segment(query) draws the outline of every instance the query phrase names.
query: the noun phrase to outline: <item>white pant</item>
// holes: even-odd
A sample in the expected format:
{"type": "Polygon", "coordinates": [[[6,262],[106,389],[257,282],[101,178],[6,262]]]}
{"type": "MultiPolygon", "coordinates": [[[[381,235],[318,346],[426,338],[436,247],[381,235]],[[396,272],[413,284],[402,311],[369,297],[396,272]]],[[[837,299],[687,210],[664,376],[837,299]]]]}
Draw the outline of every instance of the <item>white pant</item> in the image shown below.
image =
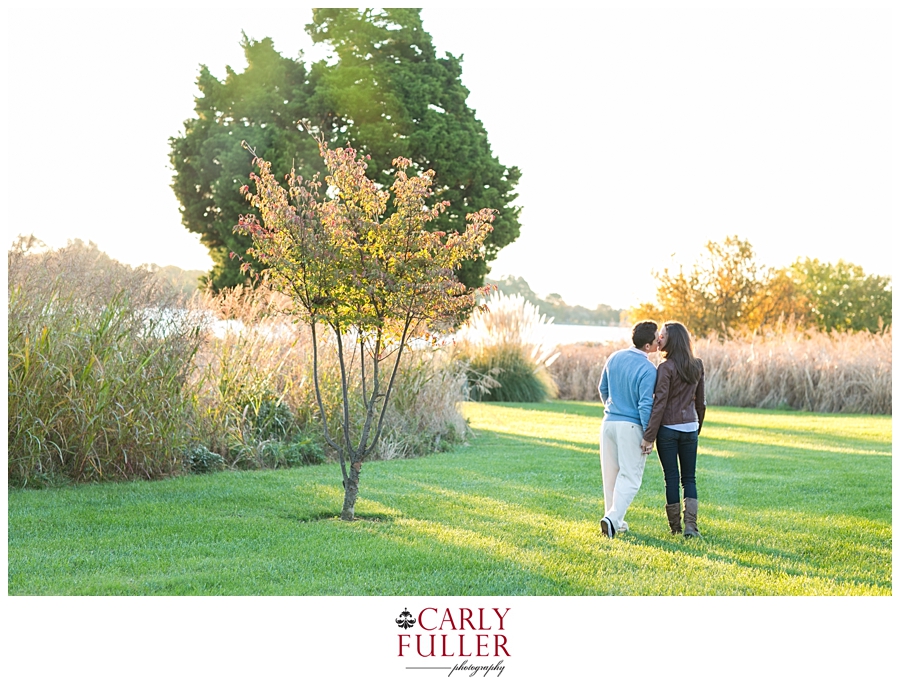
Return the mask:
{"type": "Polygon", "coordinates": [[[641,443],[643,436],[643,430],[641,426],[630,422],[605,420],[602,425],[600,450],[601,454],[601,470],[604,494],[605,517],[610,519],[616,531],[620,530],[627,510],[640,487],[647,458],[641,451],[641,443]]]}

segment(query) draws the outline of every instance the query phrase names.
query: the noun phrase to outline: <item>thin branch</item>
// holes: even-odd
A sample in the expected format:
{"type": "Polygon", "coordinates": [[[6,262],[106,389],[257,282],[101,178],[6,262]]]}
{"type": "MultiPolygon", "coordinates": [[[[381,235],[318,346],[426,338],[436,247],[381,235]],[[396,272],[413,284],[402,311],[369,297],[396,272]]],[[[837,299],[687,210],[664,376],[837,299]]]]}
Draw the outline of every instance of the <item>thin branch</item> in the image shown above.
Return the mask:
{"type": "Polygon", "coordinates": [[[379,329],[376,335],[376,339],[373,357],[373,389],[370,397],[368,396],[364,399],[366,411],[366,418],[359,444],[359,450],[364,456],[368,456],[372,451],[367,443],[369,433],[375,412],[374,408],[379,396],[379,388],[380,382],[379,375],[380,359],[382,339],[382,331],[379,329]]]}
{"type": "Polygon", "coordinates": [[[344,481],[348,480],[343,450],[343,448],[339,447],[330,435],[320,389],[319,377],[318,354],[318,347],[315,326],[315,317],[311,316],[310,326],[312,339],[313,353],[313,374],[315,393],[320,415],[323,425],[325,438],[327,443],[338,452],[344,481]]]}
{"type": "Polygon", "coordinates": [[[343,344],[340,326],[336,323],[332,323],[332,328],[336,335],[337,341],[339,365],[341,374],[341,390],[343,409],[343,426],[344,443],[350,452],[351,462],[356,454],[352,452],[352,443],[350,435],[350,426],[348,380],[343,348],[343,344]]]}
{"type": "Polygon", "coordinates": [[[360,355],[361,363],[360,370],[361,376],[362,398],[365,406],[366,401],[366,380],[365,357],[365,345],[364,336],[361,331],[358,331],[359,335],[360,355]]]}
{"type": "Polygon", "coordinates": [[[383,429],[384,420],[402,355],[413,318],[411,312],[408,313],[401,336],[396,358],[391,373],[388,387],[385,393],[377,428],[371,446],[367,449],[366,454],[373,452],[375,447],[378,443],[383,429]]]}

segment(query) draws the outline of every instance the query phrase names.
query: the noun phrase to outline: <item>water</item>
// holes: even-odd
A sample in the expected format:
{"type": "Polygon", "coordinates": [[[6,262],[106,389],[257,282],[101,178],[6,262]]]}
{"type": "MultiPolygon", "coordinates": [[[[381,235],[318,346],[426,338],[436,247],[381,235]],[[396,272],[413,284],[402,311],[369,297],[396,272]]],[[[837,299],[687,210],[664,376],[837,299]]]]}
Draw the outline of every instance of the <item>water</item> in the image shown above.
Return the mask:
{"type": "Polygon", "coordinates": [[[630,339],[631,329],[627,327],[607,326],[577,325],[557,324],[553,323],[546,328],[546,341],[550,344],[564,345],[585,342],[612,342],[630,339]]]}
{"type": "MultiPolygon", "coordinates": [[[[595,343],[614,342],[629,339],[631,331],[629,327],[586,325],[573,325],[553,323],[545,326],[540,326],[542,339],[550,346],[582,343],[595,343]]],[[[228,333],[239,333],[245,328],[242,322],[233,320],[221,320],[207,312],[201,315],[202,322],[210,326],[217,337],[223,337],[228,333]]],[[[188,310],[179,310],[178,314],[187,315],[188,310]]],[[[157,310],[148,310],[149,314],[158,315],[157,310]]],[[[275,330],[270,330],[268,334],[275,334],[275,330]]]]}

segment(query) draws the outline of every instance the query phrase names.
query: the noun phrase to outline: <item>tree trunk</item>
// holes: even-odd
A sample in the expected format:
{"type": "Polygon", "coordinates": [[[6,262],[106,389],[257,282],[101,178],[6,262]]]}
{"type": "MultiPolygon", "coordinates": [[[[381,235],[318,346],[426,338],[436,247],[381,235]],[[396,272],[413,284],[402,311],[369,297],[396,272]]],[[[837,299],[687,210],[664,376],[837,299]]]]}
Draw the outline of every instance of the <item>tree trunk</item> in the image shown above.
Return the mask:
{"type": "Polygon", "coordinates": [[[341,515],[341,519],[345,521],[350,521],[354,520],[354,513],[355,505],[358,495],[360,470],[362,465],[361,461],[355,461],[351,463],[349,475],[345,483],[345,494],[343,507],[341,515]]]}

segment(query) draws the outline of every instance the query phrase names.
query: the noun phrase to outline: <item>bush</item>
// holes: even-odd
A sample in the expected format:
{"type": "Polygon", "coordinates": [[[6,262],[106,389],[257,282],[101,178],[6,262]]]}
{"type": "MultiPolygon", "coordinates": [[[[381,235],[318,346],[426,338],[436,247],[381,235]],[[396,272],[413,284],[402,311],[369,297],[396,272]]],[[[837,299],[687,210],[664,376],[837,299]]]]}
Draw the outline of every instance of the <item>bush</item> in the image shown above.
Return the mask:
{"type": "Polygon", "coordinates": [[[202,445],[196,445],[186,451],[186,462],[191,471],[195,473],[204,473],[213,472],[221,470],[225,467],[223,458],[219,454],[212,452],[202,445]]]}
{"type": "Polygon", "coordinates": [[[274,468],[295,467],[309,465],[317,465],[325,462],[325,453],[321,440],[317,435],[300,432],[289,441],[272,441],[265,444],[262,449],[262,465],[267,468],[274,468]]]}
{"type": "Polygon", "coordinates": [[[538,402],[557,396],[557,387],[547,369],[557,357],[554,347],[545,342],[546,327],[551,323],[520,295],[507,296],[495,291],[486,301],[484,309],[476,310],[457,335],[456,348],[458,356],[468,365],[469,394],[472,399],[482,401],[538,402]]]}
{"type": "Polygon", "coordinates": [[[488,375],[496,380],[496,386],[479,386],[473,382],[471,388],[472,399],[478,401],[519,402],[541,402],[556,395],[556,389],[546,367],[528,356],[526,350],[519,346],[507,345],[488,347],[470,359],[470,371],[480,375],[488,375]]]}

